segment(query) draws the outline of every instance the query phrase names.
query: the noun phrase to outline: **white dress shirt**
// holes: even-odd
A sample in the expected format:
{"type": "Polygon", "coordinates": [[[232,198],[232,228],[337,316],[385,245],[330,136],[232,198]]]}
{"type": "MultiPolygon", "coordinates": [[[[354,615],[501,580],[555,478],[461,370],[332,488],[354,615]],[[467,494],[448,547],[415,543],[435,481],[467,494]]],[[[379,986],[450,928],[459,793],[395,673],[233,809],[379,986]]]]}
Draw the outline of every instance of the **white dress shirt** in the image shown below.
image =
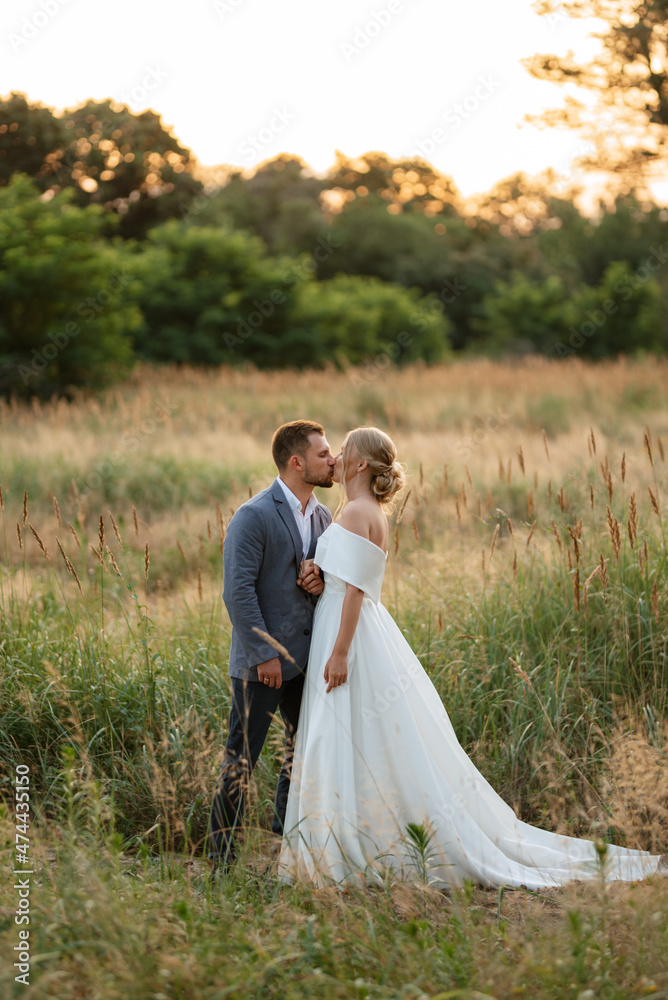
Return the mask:
{"type": "Polygon", "coordinates": [[[302,513],[302,503],[287,486],[279,476],[275,480],[280,486],[293,512],[302,542],[302,559],[307,557],[311,536],[311,516],[318,505],[318,501],[312,492],[306,505],[305,513],[302,513]]]}

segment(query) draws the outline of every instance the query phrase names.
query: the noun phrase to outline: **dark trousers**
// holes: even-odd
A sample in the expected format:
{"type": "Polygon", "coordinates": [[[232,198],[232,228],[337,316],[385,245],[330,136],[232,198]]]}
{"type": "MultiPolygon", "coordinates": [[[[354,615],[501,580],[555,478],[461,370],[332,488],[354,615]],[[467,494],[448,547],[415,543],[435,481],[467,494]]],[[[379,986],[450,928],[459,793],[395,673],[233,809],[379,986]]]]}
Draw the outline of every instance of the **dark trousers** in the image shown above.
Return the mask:
{"type": "Polygon", "coordinates": [[[277,690],[259,682],[232,679],[233,694],[228,737],[225,748],[225,755],[218,780],[212,806],[209,836],[209,857],[215,860],[231,861],[234,857],[234,832],[242,823],[245,801],[245,794],[251,774],[264,744],[273,717],[279,710],[285,727],[285,754],[278,782],[272,828],[275,834],[282,835],[288,796],[296,730],[298,721],[305,675],[301,674],[283,683],[277,690]]]}

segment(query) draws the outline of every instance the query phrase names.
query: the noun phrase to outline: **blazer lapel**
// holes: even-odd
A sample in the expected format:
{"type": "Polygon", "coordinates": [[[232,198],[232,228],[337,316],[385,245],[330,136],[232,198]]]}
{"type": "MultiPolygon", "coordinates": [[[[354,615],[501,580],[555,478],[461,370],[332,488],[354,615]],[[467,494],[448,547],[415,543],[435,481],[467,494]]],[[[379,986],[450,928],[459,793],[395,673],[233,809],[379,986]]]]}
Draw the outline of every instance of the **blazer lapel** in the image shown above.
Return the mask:
{"type": "Polygon", "coordinates": [[[310,519],[311,523],[311,533],[308,554],[309,559],[314,559],[317,541],[320,536],[327,527],[321,508],[317,507],[313,512],[310,519]]]}
{"type": "Polygon", "coordinates": [[[297,566],[301,565],[302,557],[302,540],[297,527],[294,516],[278,483],[274,482],[271,489],[272,495],[277,505],[278,512],[289,532],[293,542],[297,566]]]}

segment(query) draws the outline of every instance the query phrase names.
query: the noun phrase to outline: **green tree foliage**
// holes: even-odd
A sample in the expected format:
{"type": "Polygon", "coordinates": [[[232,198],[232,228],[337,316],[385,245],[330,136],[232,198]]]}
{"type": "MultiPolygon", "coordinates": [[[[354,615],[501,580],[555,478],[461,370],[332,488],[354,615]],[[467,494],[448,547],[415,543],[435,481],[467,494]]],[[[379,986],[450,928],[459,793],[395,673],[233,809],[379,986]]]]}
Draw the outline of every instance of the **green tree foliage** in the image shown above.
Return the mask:
{"type": "Polygon", "coordinates": [[[501,282],[483,299],[484,315],[476,324],[484,335],[479,348],[486,353],[499,355],[534,351],[558,357],[567,357],[574,354],[598,360],[624,353],[650,352],[661,353],[668,347],[668,340],[659,287],[646,267],[633,271],[626,262],[613,262],[607,268],[600,284],[595,287],[582,284],[570,294],[561,278],[553,276],[542,282],[531,281],[522,274],[515,274],[511,281],[501,282]]]}
{"type": "Polygon", "coordinates": [[[663,159],[668,141],[668,2],[664,0],[537,0],[534,6],[538,13],[547,17],[555,24],[568,18],[597,18],[605,24],[605,30],[592,35],[601,42],[598,52],[587,62],[579,62],[571,52],[562,57],[551,54],[537,54],[523,62],[533,77],[560,85],[573,84],[590,92],[596,97],[592,103],[569,94],[562,107],[545,113],[538,119],[547,125],[577,130],[594,144],[592,154],[583,160],[583,165],[596,169],[638,177],[649,163],[663,159]]]}
{"type": "Polygon", "coordinates": [[[77,205],[97,204],[121,217],[120,233],[124,236],[143,236],[148,228],[170,217],[183,214],[203,186],[194,176],[191,155],[163,125],[159,115],[150,110],[137,114],[111,101],[89,102],[65,112],[62,118],[55,117],[50,109],[28,104],[23,95],[13,94],[0,104],[1,117],[4,123],[0,128],[0,183],[8,181],[12,173],[19,171],[32,175],[42,190],[72,187],[77,205]]]}
{"type": "Polygon", "coordinates": [[[251,177],[246,177],[239,171],[233,171],[224,186],[214,193],[189,220],[202,225],[216,225],[227,224],[238,229],[243,229],[261,237],[272,254],[311,252],[319,239],[327,234],[327,224],[320,202],[323,181],[311,176],[303,161],[295,157],[282,155],[261,165],[251,177]]]}
{"type": "Polygon", "coordinates": [[[134,280],[125,248],[101,238],[109,223],[100,207],[79,208],[71,205],[71,191],[46,200],[40,199],[34,183],[23,175],[15,175],[8,186],[0,189],[0,391],[26,395],[46,395],[76,387],[100,387],[126,371],[132,362],[131,335],[141,321],[137,308],[128,301],[134,280]]]}
{"type": "Polygon", "coordinates": [[[451,179],[441,174],[423,159],[405,159],[393,160],[383,153],[369,152],[351,160],[337,151],[335,164],[327,174],[326,187],[332,202],[350,201],[357,195],[375,194],[391,207],[390,214],[400,214],[404,211],[424,213],[429,217],[457,214],[460,197],[451,179]]]}
{"type": "MultiPolygon", "coordinates": [[[[582,356],[598,360],[620,354],[644,352],[662,353],[668,348],[668,332],[666,328],[665,311],[662,307],[660,290],[647,263],[634,270],[628,263],[617,261],[609,265],[599,285],[594,288],[584,285],[573,304],[576,315],[575,321],[569,328],[568,346],[581,352],[582,356]]],[[[658,260],[652,262],[658,266],[658,260]]]]}
{"type": "Polygon", "coordinates": [[[139,355],[151,360],[213,365],[244,360],[268,366],[291,362],[283,359],[290,307],[298,280],[292,268],[294,261],[269,257],[261,241],[245,232],[222,228],[193,226],[171,220],[149,232],[146,248],[137,257],[137,269],[141,276],[139,303],[145,322],[135,341],[139,355]]]}
{"type": "Polygon", "coordinates": [[[7,185],[13,174],[21,172],[33,178],[36,184],[43,192],[54,185],[54,176],[48,157],[65,143],[66,135],[63,121],[55,116],[51,109],[38,104],[30,104],[22,93],[11,93],[8,98],[0,98],[0,186],[7,185]]]}
{"type": "Polygon", "coordinates": [[[556,344],[568,339],[568,327],[576,316],[561,277],[553,276],[541,282],[532,281],[523,274],[514,274],[511,280],[498,282],[493,292],[486,295],[483,301],[484,316],[476,322],[476,326],[484,335],[478,346],[482,352],[497,355],[512,353],[526,353],[535,351],[547,354],[554,352],[556,344]]]}
{"type": "Polygon", "coordinates": [[[141,276],[139,303],[145,322],[135,340],[138,354],[150,360],[210,364],[251,362],[259,367],[318,366],[333,361],[363,361],[395,342],[392,355],[398,360],[416,359],[435,360],[447,353],[449,325],[439,310],[403,288],[364,278],[346,277],[315,283],[307,258],[269,257],[260,239],[236,230],[189,226],[172,220],[150,232],[147,249],[136,257],[136,269],[141,276]]]}
{"type": "Polygon", "coordinates": [[[442,361],[450,354],[449,337],[451,326],[440,305],[433,297],[421,298],[418,293],[371,278],[342,275],[329,280],[305,283],[299,288],[288,341],[297,347],[300,365],[322,365],[332,360],[358,364],[382,355],[384,365],[390,362],[403,363],[420,359],[430,362],[442,361]]]}
{"type": "Polygon", "coordinates": [[[388,214],[386,202],[375,193],[353,199],[332,221],[332,232],[342,248],[322,263],[318,271],[320,277],[331,277],[340,272],[377,277],[382,280],[419,288],[425,291],[437,291],[445,276],[456,268],[451,241],[435,232],[433,221],[413,212],[394,215],[388,214]]]}

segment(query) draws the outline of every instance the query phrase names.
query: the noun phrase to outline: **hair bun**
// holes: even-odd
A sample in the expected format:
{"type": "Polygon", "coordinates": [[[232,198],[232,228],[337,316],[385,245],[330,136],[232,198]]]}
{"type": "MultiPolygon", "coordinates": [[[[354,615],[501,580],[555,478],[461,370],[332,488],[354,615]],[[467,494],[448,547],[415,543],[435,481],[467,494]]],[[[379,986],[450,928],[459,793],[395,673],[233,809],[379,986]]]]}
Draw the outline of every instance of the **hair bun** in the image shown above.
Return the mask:
{"type": "Polygon", "coordinates": [[[371,489],[374,495],[379,502],[385,504],[390,502],[398,491],[404,486],[406,481],[404,471],[401,465],[395,461],[390,465],[384,466],[372,475],[371,485],[371,489]]]}

